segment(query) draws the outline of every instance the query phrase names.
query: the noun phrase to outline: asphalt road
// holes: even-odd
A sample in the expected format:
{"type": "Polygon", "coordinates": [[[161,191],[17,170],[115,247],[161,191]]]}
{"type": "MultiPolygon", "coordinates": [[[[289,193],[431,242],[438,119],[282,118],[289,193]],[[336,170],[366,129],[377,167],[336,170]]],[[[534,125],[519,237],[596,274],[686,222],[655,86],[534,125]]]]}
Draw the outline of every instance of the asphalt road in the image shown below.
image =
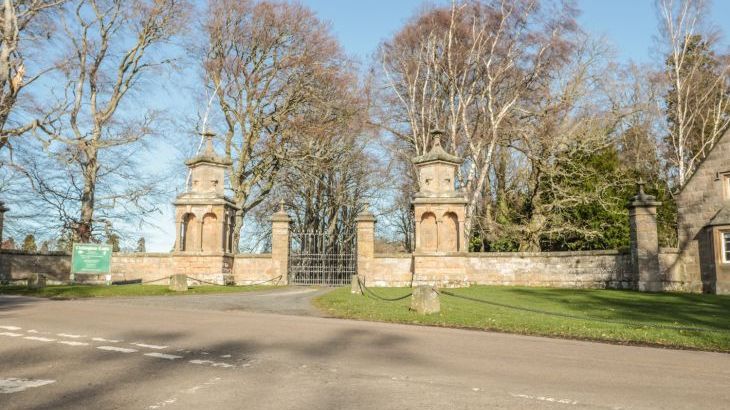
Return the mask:
{"type": "Polygon", "coordinates": [[[579,408],[726,408],[730,407],[730,355],[714,353],[645,348],[461,330],[350,321],[316,317],[258,313],[253,310],[273,311],[272,306],[289,306],[282,311],[293,311],[314,292],[294,289],[263,296],[259,294],[106,300],[56,301],[0,296],[0,409],[388,409],[579,408]]]}

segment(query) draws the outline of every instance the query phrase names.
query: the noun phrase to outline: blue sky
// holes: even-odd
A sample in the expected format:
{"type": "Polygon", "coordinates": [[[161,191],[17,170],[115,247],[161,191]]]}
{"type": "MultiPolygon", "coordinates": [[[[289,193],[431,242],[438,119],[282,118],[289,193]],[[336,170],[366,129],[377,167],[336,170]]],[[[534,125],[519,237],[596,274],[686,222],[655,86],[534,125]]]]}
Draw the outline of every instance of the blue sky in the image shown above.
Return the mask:
{"type": "MultiPolygon", "coordinates": [[[[429,1],[419,0],[299,0],[316,12],[320,18],[330,23],[333,31],[347,53],[358,60],[366,68],[370,63],[371,57],[381,42],[390,37],[416,12],[425,5],[435,3],[448,3],[448,0],[429,1]]],[[[596,36],[602,36],[612,45],[618,58],[626,63],[630,60],[641,63],[651,62],[651,52],[658,26],[653,0],[580,0],[577,5],[582,11],[578,21],[583,29],[596,36]]],[[[185,171],[181,160],[195,149],[196,142],[188,136],[194,127],[198,101],[194,90],[195,78],[190,78],[190,70],[172,80],[174,84],[152,97],[154,104],[164,107],[175,114],[179,128],[171,131],[170,138],[152,141],[149,160],[150,166],[162,173],[173,173],[174,187],[182,187],[185,177],[185,171]]],[[[172,194],[167,203],[162,205],[163,213],[153,222],[157,227],[145,226],[143,235],[147,238],[148,251],[170,251],[174,238],[174,225],[170,203],[174,199],[172,194]]],[[[711,9],[710,21],[726,34],[721,43],[727,48],[730,28],[730,0],[716,0],[711,9]]]]}
{"type": "MultiPolygon", "coordinates": [[[[448,3],[448,1],[400,0],[299,0],[315,11],[320,18],[330,23],[333,33],[337,36],[346,52],[367,67],[373,54],[380,43],[394,34],[418,10],[428,4],[448,3]]],[[[577,2],[581,12],[579,22],[583,29],[596,36],[602,36],[612,45],[618,58],[626,63],[630,60],[639,63],[651,62],[652,50],[658,26],[653,0],[583,0],[577,2]]],[[[171,207],[163,207],[163,214],[156,224],[158,229],[147,227],[145,234],[149,251],[169,251],[173,245],[174,231],[171,207]]],[[[730,0],[723,0],[713,3],[710,19],[724,33],[730,33],[730,0]]],[[[177,162],[179,155],[167,155],[171,167],[184,172],[177,162]]],[[[172,152],[161,146],[157,152],[172,152]]],[[[181,186],[186,175],[181,174],[179,178],[181,186]]],[[[728,45],[726,36],[721,43],[728,45]]],[[[187,115],[194,115],[194,108],[187,115]]]]}

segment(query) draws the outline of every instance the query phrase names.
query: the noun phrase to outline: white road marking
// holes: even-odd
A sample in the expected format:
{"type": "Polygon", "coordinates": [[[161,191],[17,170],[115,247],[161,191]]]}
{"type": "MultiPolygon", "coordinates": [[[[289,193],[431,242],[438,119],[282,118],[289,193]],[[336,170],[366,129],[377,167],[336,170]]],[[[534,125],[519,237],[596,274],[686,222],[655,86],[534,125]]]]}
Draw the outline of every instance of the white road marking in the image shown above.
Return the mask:
{"type": "Polygon", "coordinates": [[[73,338],[75,339],[84,337],[86,337],[82,335],[68,334],[62,333],[58,333],[57,336],[67,338],[73,338]]]}
{"type": "Polygon", "coordinates": [[[234,367],[233,365],[225,363],[219,362],[215,362],[208,360],[190,360],[189,362],[193,364],[196,364],[209,365],[213,367],[217,367],[228,368],[234,367]]]}
{"type": "Polygon", "coordinates": [[[30,336],[26,336],[25,339],[30,340],[45,342],[52,342],[56,340],[56,339],[42,337],[30,336]]]}
{"type": "Polygon", "coordinates": [[[544,396],[534,396],[523,394],[518,394],[510,393],[511,396],[517,398],[522,398],[541,401],[552,402],[564,404],[575,405],[579,403],[575,400],[567,399],[557,399],[552,397],[544,396]]]}
{"type": "Polygon", "coordinates": [[[197,391],[206,387],[214,384],[221,380],[221,378],[217,377],[206,382],[201,385],[198,385],[188,389],[182,391],[185,393],[195,394],[197,391]]]}
{"type": "Polygon", "coordinates": [[[20,327],[12,326],[0,326],[0,329],[8,330],[13,331],[21,330],[21,328],[20,327]]]}
{"type": "Polygon", "coordinates": [[[170,346],[153,345],[149,344],[137,343],[130,343],[133,345],[140,347],[154,349],[155,349],[159,350],[167,348],[170,346]]]}
{"type": "Polygon", "coordinates": [[[23,335],[19,333],[5,332],[1,332],[0,335],[12,337],[18,337],[23,335]]]}
{"type": "Polygon", "coordinates": [[[91,340],[98,342],[114,343],[118,343],[121,341],[119,340],[107,339],[103,338],[95,337],[91,340]]]}
{"type": "Polygon", "coordinates": [[[229,358],[233,357],[229,354],[225,354],[227,355],[222,355],[219,357],[224,358],[229,358]]]}
{"type": "Polygon", "coordinates": [[[0,393],[8,394],[12,393],[21,392],[29,388],[38,387],[50,384],[55,382],[55,380],[41,380],[10,378],[6,378],[4,379],[0,379],[0,393]]]}
{"type": "Polygon", "coordinates": [[[151,409],[158,409],[166,406],[169,404],[174,404],[177,400],[177,398],[174,398],[159,402],[157,404],[149,406],[148,408],[151,409]]]}
{"type": "Polygon", "coordinates": [[[63,344],[73,346],[87,346],[90,344],[85,342],[71,341],[59,341],[56,343],[63,344]]]}
{"type": "Polygon", "coordinates": [[[128,348],[124,348],[112,346],[97,346],[97,349],[109,351],[113,351],[125,353],[133,353],[138,351],[139,350],[128,348]]]}
{"type": "Polygon", "coordinates": [[[155,352],[154,352],[152,353],[146,353],[143,355],[147,356],[165,359],[169,360],[173,360],[182,358],[184,356],[180,356],[174,355],[155,352]]]}

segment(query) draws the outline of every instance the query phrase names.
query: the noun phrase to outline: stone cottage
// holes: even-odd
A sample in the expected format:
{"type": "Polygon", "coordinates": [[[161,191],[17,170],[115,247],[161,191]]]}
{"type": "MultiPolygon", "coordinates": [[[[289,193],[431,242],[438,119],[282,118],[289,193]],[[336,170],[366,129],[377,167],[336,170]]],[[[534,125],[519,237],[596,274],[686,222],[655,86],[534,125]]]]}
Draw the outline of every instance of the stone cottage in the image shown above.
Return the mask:
{"type": "Polygon", "coordinates": [[[670,290],[683,287],[688,291],[723,294],[730,294],[730,132],[727,132],[716,144],[709,154],[697,168],[676,198],[678,210],[678,256],[674,264],[667,267],[664,279],[670,290]],[[685,286],[675,286],[681,284],[685,286]]]}

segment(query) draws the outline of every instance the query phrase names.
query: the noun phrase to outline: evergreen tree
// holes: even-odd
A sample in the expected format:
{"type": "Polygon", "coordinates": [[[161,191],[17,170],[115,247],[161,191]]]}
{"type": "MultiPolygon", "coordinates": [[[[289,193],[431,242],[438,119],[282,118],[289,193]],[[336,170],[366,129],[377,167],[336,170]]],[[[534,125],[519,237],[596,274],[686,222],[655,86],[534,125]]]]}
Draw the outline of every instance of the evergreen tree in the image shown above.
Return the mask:
{"type": "Polygon", "coordinates": [[[22,250],[28,252],[35,252],[37,251],[37,247],[34,235],[32,234],[28,234],[24,239],[22,246],[22,250]]]}
{"type": "Polygon", "coordinates": [[[108,236],[107,240],[107,244],[112,246],[112,251],[115,252],[119,252],[121,248],[120,247],[120,238],[118,234],[113,233],[108,236]]]}
{"type": "Polygon", "coordinates": [[[145,239],[144,237],[140,237],[137,242],[136,252],[142,253],[146,252],[146,244],[145,239]]]}

